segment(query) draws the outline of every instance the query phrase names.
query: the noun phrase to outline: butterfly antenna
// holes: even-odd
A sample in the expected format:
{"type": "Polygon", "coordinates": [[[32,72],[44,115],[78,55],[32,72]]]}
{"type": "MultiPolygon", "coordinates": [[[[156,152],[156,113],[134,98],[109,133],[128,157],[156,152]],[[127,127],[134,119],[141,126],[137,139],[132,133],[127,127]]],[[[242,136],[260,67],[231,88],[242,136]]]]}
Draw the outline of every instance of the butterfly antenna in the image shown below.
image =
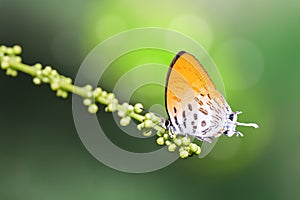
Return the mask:
{"type": "Polygon", "coordinates": [[[257,124],[253,123],[244,123],[236,122],[236,125],[245,126],[257,128],[259,128],[259,126],[257,124]]]}
{"type": "MultiPolygon", "coordinates": [[[[244,123],[236,122],[235,124],[237,125],[250,127],[259,128],[259,126],[255,123],[244,123]]],[[[242,114],[242,111],[236,111],[235,114],[238,114],[236,115],[241,114],[242,114]]]]}

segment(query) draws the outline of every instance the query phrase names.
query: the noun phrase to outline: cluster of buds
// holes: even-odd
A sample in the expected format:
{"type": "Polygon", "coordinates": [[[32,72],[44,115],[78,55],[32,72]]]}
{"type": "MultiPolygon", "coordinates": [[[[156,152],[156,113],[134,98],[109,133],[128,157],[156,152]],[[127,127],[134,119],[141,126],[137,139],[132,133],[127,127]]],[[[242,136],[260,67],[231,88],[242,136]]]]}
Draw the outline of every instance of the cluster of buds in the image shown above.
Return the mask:
{"type": "Polygon", "coordinates": [[[156,141],[158,145],[167,145],[168,147],[168,151],[173,152],[174,152],[177,148],[179,152],[179,156],[182,158],[186,158],[190,156],[197,155],[199,155],[201,152],[201,148],[196,143],[192,143],[190,137],[186,136],[182,136],[174,135],[171,137],[170,136],[168,133],[159,132],[157,133],[158,137],[156,141]]]}
{"type": "Polygon", "coordinates": [[[120,104],[113,93],[109,93],[103,90],[99,87],[93,88],[90,84],[83,87],[73,86],[72,79],[59,74],[56,70],[49,66],[44,67],[38,63],[32,66],[27,65],[22,63],[22,59],[19,55],[22,51],[21,47],[17,45],[12,47],[0,46],[0,61],[1,69],[5,70],[7,75],[14,77],[18,76],[18,71],[26,73],[33,77],[33,83],[37,85],[44,83],[50,85],[51,90],[55,91],[57,96],[64,98],[68,98],[68,92],[77,94],[83,97],[83,104],[88,107],[88,112],[95,114],[98,110],[98,105],[95,103],[99,103],[106,106],[105,109],[106,112],[116,112],[120,118],[120,124],[123,126],[128,126],[133,118],[141,123],[137,125],[137,129],[143,132],[144,136],[153,136],[152,131],[156,129],[156,137],[157,135],[156,143],[159,145],[167,145],[169,151],[174,153],[177,149],[181,158],[186,158],[193,155],[197,155],[201,153],[201,148],[196,144],[191,142],[190,136],[177,136],[175,135],[171,137],[169,130],[164,129],[161,125],[163,120],[159,117],[152,113],[147,113],[143,116],[144,106],[140,103],[136,103],[134,106],[127,103],[120,104]]]}
{"type": "Polygon", "coordinates": [[[6,75],[14,77],[16,77],[18,74],[17,70],[16,70],[10,65],[13,63],[21,63],[22,60],[20,56],[18,56],[22,51],[21,47],[18,45],[16,45],[12,47],[0,46],[0,53],[1,69],[5,70],[6,71],[6,75]]]}
{"type": "Polygon", "coordinates": [[[68,93],[64,88],[65,85],[69,85],[72,84],[72,79],[61,75],[54,69],[53,70],[51,66],[46,66],[44,69],[41,64],[38,63],[34,65],[33,68],[36,69],[35,74],[35,75],[33,78],[33,82],[35,85],[39,85],[43,83],[50,84],[50,86],[51,90],[55,91],[57,96],[59,97],[66,98],[68,97],[68,93]]]}
{"type": "Polygon", "coordinates": [[[137,114],[140,114],[143,110],[143,105],[140,103],[135,104],[134,106],[129,104],[125,102],[126,103],[122,103],[124,104],[119,105],[118,110],[118,115],[121,119],[120,120],[120,125],[122,126],[126,126],[130,124],[131,120],[133,115],[138,116],[140,116],[137,114]]]}
{"type": "Polygon", "coordinates": [[[102,104],[107,105],[105,109],[106,112],[113,112],[117,110],[118,105],[118,101],[113,93],[109,93],[105,91],[101,88],[100,87],[96,87],[95,89],[90,85],[86,85],[84,88],[84,94],[85,92],[83,103],[86,106],[88,106],[88,112],[92,113],[93,114],[97,112],[99,108],[98,107],[96,103],[97,102],[101,103],[102,104]]]}
{"type": "MultiPolygon", "coordinates": [[[[157,135],[156,143],[161,146],[166,145],[168,146],[168,151],[171,152],[175,152],[177,148],[178,149],[179,155],[181,158],[186,158],[190,156],[197,155],[201,154],[201,148],[196,143],[192,143],[190,137],[188,136],[184,136],[174,135],[170,134],[170,131],[166,130],[160,126],[163,120],[159,117],[152,113],[147,113],[145,116],[145,120],[140,124],[136,127],[140,130],[144,128],[148,128],[156,129],[157,131],[156,135],[157,135]]],[[[145,131],[144,134],[146,136],[151,136],[153,131],[149,130],[151,131],[145,131]]]]}

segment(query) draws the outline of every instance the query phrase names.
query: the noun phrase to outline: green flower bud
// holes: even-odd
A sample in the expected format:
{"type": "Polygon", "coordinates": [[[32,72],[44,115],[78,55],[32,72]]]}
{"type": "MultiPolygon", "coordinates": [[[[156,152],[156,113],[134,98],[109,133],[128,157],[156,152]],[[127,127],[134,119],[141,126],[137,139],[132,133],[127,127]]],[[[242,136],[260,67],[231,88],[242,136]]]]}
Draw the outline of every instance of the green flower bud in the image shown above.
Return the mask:
{"type": "Polygon", "coordinates": [[[90,85],[85,85],[84,88],[86,91],[92,91],[93,87],[90,85]]]}
{"type": "Polygon", "coordinates": [[[107,96],[108,101],[109,100],[113,100],[115,97],[116,96],[112,93],[109,93],[107,96]]]}
{"type": "Polygon", "coordinates": [[[167,140],[166,139],[165,144],[168,146],[172,144],[171,141],[167,140]]]}
{"type": "Polygon", "coordinates": [[[42,65],[40,63],[36,63],[33,67],[39,70],[43,69],[42,68],[42,65]]]}
{"type": "Polygon", "coordinates": [[[129,105],[129,104],[125,102],[121,105],[126,109],[127,111],[127,109],[129,105]]]}
{"type": "Polygon", "coordinates": [[[120,116],[121,118],[126,116],[126,114],[123,110],[119,110],[117,114],[118,114],[119,118],[120,116]]]}
{"type": "Polygon", "coordinates": [[[169,134],[165,133],[164,135],[163,133],[163,137],[165,140],[169,139],[169,134]]]}
{"type": "Polygon", "coordinates": [[[49,78],[47,77],[43,77],[42,80],[44,83],[48,83],[49,82],[49,78]]]}
{"type": "Polygon", "coordinates": [[[102,97],[106,97],[107,96],[107,92],[105,91],[104,90],[101,94],[102,97]]]}
{"type": "Polygon", "coordinates": [[[183,137],[182,140],[182,144],[186,146],[190,144],[190,138],[186,136],[187,137],[183,137]]]}
{"type": "Polygon", "coordinates": [[[13,49],[14,54],[21,54],[22,50],[22,49],[19,45],[15,45],[14,44],[13,49]]]}
{"type": "Polygon", "coordinates": [[[1,68],[5,70],[5,69],[9,68],[10,64],[9,66],[9,62],[5,61],[4,60],[1,64],[1,68]]]}
{"type": "Polygon", "coordinates": [[[182,144],[182,140],[180,139],[175,139],[174,142],[177,146],[181,146],[182,144]]]}
{"type": "Polygon", "coordinates": [[[94,98],[95,97],[97,97],[101,95],[102,89],[98,87],[93,91],[94,98]]]}
{"type": "Polygon", "coordinates": [[[67,98],[68,97],[68,93],[66,91],[62,91],[61,96],[63,98],[67,98]]]}
{"type": "Polygon", "coordinates": [[[161,118],[156,116],[154,113],[150,113],[151,117],[151,120],[154,122],[161,122],[161,118]]]}
{"type": "Polygon", "coordinates": [[[51,66],[46,66],[44,70],[45,71],[48,73],[50,73],[52,70],[51,66]]]}
{"type": "Polygon", "coordinates": [[[33,83],[36,85],[40,85],[41,84],[41,80],[37,77],[33,78],[33,83]]]}
{"type": "Polygon", "coordinates": [[[15,58],[14,56],[14,61],[18,63],[19,63],[23,60],[22,59],[20,56],[16,56],[15,58]]]}
{"type": "Polygon", "coordinates": [[[57,70],[52,70],[51,73],[52,76],[57,77],[58,75],[58,74],[57,70]]]}
{"type": "Polygon", "coordinates": [[[129,112],[132,112],[134,109],[135,108],[131,105],[130,104],[127,108],[129,112]]]}
{"type": "Polygon", "coordinates": [[[198,148],[198,146],[196,144],[192,143],[190,143],[189,148],[190,146],[190,150],[193,152],[196,152],[198,148]]]}
{"type": "Polygon", "coordinates": [[[162,134],[167,132],[166,131],[164,128],[160,128],[159,130],[162,134]]]}
{"type": "Polygon", "coordinates": [[[65,81],[66,83],[71,84],[72,83],[72,79],[67,77],[66,76],[65,81]]]}
{"type": "Polygon", "coordinates": [[[128,116],[125,117],[120,120],[120,125],[123,126],[128,126],[130,124],[131,118],[128,116]]]}
{"type": "Polygon", "coordinates": [[[150,113],[146,113],[145,116],[145,118],[151,120],[152,118],[151,114],[150,113]]]}
{"type": "Polygon", "coordinates": [[[157,144],[160,145],[164,145],[164,138],[162,137],[158,137],[156,141],[157,144]]]}
{"type": "Polygon", "coordinates": [[[148,137],[152,135],[152,131],[150,130],[146,131],[145,132],[144,130],[143,135],[148,137]]]}
{"type": "MultiPolygon", "coordinates": [[[[160,129],[159,132],[158,130],[156,134],[159,136],[163,136],[164,132],[163,133],[160,129]]],[[[162,128],[162,130],[163,130],[163,129],[162,128]]]]}
{"type": "Polygon", "coordinates": [[[173,143],[169,145],[168,148],[169,153],[170,152],[174,152],[176,149],[176,145],[173,143]]]}
{"type": "Polygon", "coordinates": [[[10,57],[8,56],[4,56],[2,61],[10,62],[8,61],[10,61],[10,57]]]}
{"type": "Polygon", "coordinates": [[[146,119],[150,119],[151,121],[151,117],[150,113],[146,113],[145,117],[146,119]]]}
{"type": "Polygon", "coordinates": [[[16,77],[18,74],[19,73],[15,70],[13,70],[12,69],[11,74],[12,77],[16,77]]]}
{"type": "Polygon", "coordinates": [[[92,104],[92,100],[87,98],[86,97],[83,101],[83,104],[86,106],[90,106],[92,104]]]}
{"type": "Polygon", "coordinates": [[[50,66],[46,66],[42,71],[42,74],[45,76],[49,76],[51,72],[52,68],[50,66]]]}
{"type": "Polygon", "coordinates": [[[6,49],[6,53],[10,55],[14,54],[14,52],[12,48],[7,47],[6,49]]]}
{"type": "Polygon", "coordinates": [[[144,127],[144,123],[141,123],[137,125],[137,128],[140,132],[144,127]]]}
{"type": "Polygon", "coordinates": [[[98,110],[98,106],[95,104],[91,104],[88,108],[88,112],[93,114],[97,112],[98,110]]]}
{"type": "Polygon", "coordinates": [[[148,128],[152,128],[153,126],[153,122],[150,120],[145,120],[144,123],[145,127],[148,128]]]}
{"type": "Polygon", "coordinates": [[[114,104],[110,104],[112,103],[108,104],[108,105],[105,109],[106,112],[113,112],[117,110],[117,106],[114,104]]]}
{"type": "Polygon", "coordinates": [[[181,158],[186,158],[190,155],[189,154],[187,151],[183,150],[184,151],[180,151],[180,153],[179,153],[181,158]]]}
{"type": "Polygon", "coordinates": [[[137,103],[136,105],[135,103],[134,110],[136,113],[141,113],[143,110],[143,105],[141,103],[137,103]]]}
{"type": "Polygon", "coordinates": [[[12,71],[12,69],[11,68],[7,68],[6,73],[6,75],[11,75],[12,71]]]}
{"type": "Polygon", "coordinates": [[[62,96],[63,91],[59,89],[58,89],[56,93],[56,94],[58,97],[62,96]]]}
{"type": "Polygon", "coordinates": [[[0,46],[0,51],[5,52],[6,52],[7,47],[3,45],[0,46]]]}
{"type": "Polygon", "coordinates": [[[118,103],[118,99],[114,99],[110,102],[117,105],[118,103]]]}
{"type": "Polygon", "coordinates": [[[37,70],[36,73],[37,76],[41,76],[42,75],[42,71],[41,70],[37,70]]]}
{"type": "Polygon", "coordinates": [[[54,91],[60,88],[60,86],[58,82],[52,82],[54,83],[50,83],[52,84],[50,85],[52,90],[54,90],[54,91]]]}
{"type": "Polygon", "coordinates": [[[190,152],[191,150],[189,146],[185,146],[184,149],[185,151],[190,152]]]}
{"type": "Polygon", "coordinates": [[[93,92],[89,91],[87,91],[86,95],[88,98],[92,98],[93,94],[93,92]]]}
{"type": "Polygon", "coordinates": [[[198,156],[201,152],[201,149],[198,145],[197,147],[197,151],[195,152],[198,156]]]}

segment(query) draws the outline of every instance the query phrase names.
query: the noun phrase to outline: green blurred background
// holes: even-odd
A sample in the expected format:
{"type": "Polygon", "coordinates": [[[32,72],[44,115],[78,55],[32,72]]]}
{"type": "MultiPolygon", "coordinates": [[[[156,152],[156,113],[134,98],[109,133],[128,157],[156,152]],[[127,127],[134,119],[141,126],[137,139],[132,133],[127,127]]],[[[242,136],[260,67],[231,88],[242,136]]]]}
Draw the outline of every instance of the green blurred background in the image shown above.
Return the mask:
{"type": "MultiPolygon", "coordinates": [[[[245,1],[231,0],[225,1],[179,1],[171,0],[159,1],[155,0],[149,1],[130,0],[126,1],[92,1],[56,0],[50,1],[22,0],[0,0],[0,43],[6,45],[20,44],[23,48],[22,58],[25,63],[32,64],[39,62],[56,67],[61,73],[74,78],[85,56],[100,42],[117,33],[135,28],[154,26],[176,30],[191,37],[204,46],[217,65],[224,82],[227,99],[234,110],[242,110],[244,114],[240,116],[240,121],[254,121],[260,124],[261,129],[238,128],[245,134],[244,138],[221,138],[209,156],[202,160],[195,157],[184,160],[180,160],[161,170],[144,174],[128,174],[114,170],[102,164],[90,155],[80,141],[73,122],[71,98],[64,100],[58,98],[45,86],[35,87],[29,76],[21,75],[16,79],[5,76],[4,72],[0,70],[0,88],[2,92],[0,100],[0,130],[1,134],[0,147],[0,199],[176,199],[298,199],[300,181],[299,130],[297,125],[300,111],[298,82],[299,68],[300,3],[294,0],[282,1],[263,0],[245,1]]],[[[108,90],[112,90],[116,79],[136,64],[154,62],[168,65],[173,56],[159,51],[144,50],[114,63],[121,71],[114,70],[115,78],[102,80],[101,85],[108,90]]],[[[132,98],[132,102],[142,101],[147,107],[155,102],[163,103],[163,87],[146,86],[139,89],[132,98]]],[[[100,111],[99,119],[113,135],[112,137],[118,145],[134,144],[132,140],[124,137],[112,120],[111,115],[100,111]]],[[[155,148],[154,138],[151,144],[155,148]]],[[[148,74],[141,74],[141,78],[148,74]]]]}

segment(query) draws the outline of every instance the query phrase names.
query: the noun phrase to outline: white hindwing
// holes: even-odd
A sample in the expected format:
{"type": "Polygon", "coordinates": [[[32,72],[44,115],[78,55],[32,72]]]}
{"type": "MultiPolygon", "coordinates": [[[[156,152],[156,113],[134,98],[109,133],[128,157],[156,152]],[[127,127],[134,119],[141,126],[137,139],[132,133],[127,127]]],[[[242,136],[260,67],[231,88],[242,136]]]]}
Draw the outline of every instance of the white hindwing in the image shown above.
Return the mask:
{"type": "Polygon", "coordinates": [[[225,105],[220,105],[220,103],[216,102],[207,95],[203,96],[199,95],[194,98],[184,98],[190,101],[181,101],[180,108],[176,108],[176,115],[170,119],[175,130],[176,134],[183,135],[190,135],[198,138],[201,140],[209,140],[214,137],[218,137],[222,134],[227,118],[228,113],[231,113],[231,109],[224,99],[225,105]]]}

